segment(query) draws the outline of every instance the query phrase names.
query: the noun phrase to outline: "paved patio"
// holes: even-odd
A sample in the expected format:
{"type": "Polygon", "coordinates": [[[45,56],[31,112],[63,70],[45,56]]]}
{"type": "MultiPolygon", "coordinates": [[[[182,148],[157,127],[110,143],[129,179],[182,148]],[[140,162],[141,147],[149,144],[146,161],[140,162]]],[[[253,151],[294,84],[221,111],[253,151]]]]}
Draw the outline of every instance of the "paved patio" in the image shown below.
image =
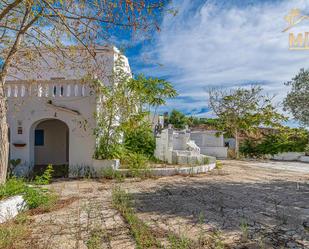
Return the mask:
{"type": "Polygon", "coordinates": [[[91,180],[69,181],[61,181],[51,184],[50,188],[58,192],[62,200],[74,200],[61,209],[49,213],[32,216],[33,220],[31,227],[32,233],[25,248],[37,248],[41,249],[54,248],[60,249],[87,248],[87,242],[95,230],[103,234],[101,242],[103,248],[128,249],[137,247],[127,225],[119,214],[111,205],[111,191],[116,185],[130,192],[135,201],[135,207],[138,217],[145,222],[156,231],[172,232],[180,236],[196,239],[201,232],[207,236],[215,230],[221,230],[222,240],[232,248],[238,248],[241,244],[241,224],[245,223],[248,230],[248,242],[245,248],[254,248],[261,243],[267,248],[309,248],[309,174],[305,173],[308,168],[308,164],[283,162],[258,162],[230,161],[223,161],[223,169],[219,171],[215,170],[209,173],[191,177],[176,176],[138,181],[130,179],[120,183],[106,180],[100,182],[91,180]]]}

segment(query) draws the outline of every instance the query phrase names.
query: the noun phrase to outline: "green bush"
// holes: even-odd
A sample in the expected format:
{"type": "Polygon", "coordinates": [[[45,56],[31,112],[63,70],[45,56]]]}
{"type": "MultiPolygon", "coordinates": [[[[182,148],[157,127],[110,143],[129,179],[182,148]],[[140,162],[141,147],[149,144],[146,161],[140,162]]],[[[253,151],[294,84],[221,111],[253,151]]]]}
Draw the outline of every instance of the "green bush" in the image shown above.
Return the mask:
{"type": "Polygon", "coordinates": [[[141,154],[143,154],[147,156],[152,156],[154,152],[155,146],[155,138],[152,130],[149,124],[145,123],[147,124],[143,124],[138,127],[134,129],[127,130],[125,133],[124,140],[124,144],[125,148],[131,152],[141,154]]]}
{"type": "Polygon", "coordinates": [[[21,179],[13,177],[13,178],[8,179],[5,184],[0,185],[0,199],[3,199],[12,196],[25,193],[26,185],[23,179],[21,179]]]}
{"type": "Polygon", "coordinates": [[[271,134],[266,136],[263,140],[259,141],[251,139],[245,140],[240,147],[240,151],[243,155],[251,157],[260,157],[264,155],[269,155],[267,154],[274,155],[279,153],[288,152],[304,152],[308,141],[308,132],[303,129],[292,129],[286,128],[275,134],[271,134]]]}
{"type": "Polygon", "coordinates": [[[31,209],[39,207],[46,209],[51,208],[54,203],[56,202],[57,198],[57,196],[51,193],[46,190],[40,188],[28,187],[23,195],[26,202],[30,210],[31,209]]]}
{"type": "Polygon", "coordinates": [[[47,190],[41,188],[28,185],[27,184],[23,179],[13,178],[6,180],[8,181],[4,184],[0,185],[0,199],[9,198],[7,197],[18,195],[22,195],[24,198],[29,208],[30,209],[39,207],[46,208],[51,206],[57,200],[57,196],[47,190]]]}
{"type": "Polygon", "coordinates": [[[142,154],[136,153],[131,153],[129,152],[124,155],[121,161],[121,163],[125,168],[129,169],[131,176],[136,177],[141,176],[145,176],[147,173],[149,165],[148,163],[149,161],[147,157],[142,154]]]}
{"type": "Polygon", "coordinates": [[[48,168],[44,171],[43,175],[39,176],[36,176],[34,182],[36,184],[41,185],[45,185],[50,184],[50,183],[52,179],[52,175],[54,171],[52,165],[50,164],[46,167],[48,168]]]}
{"type": "Polygon", "coordinates": [[[309,157],[309,144],[307,144],[304,151],[307,157],[308,155],[309,157]]]}

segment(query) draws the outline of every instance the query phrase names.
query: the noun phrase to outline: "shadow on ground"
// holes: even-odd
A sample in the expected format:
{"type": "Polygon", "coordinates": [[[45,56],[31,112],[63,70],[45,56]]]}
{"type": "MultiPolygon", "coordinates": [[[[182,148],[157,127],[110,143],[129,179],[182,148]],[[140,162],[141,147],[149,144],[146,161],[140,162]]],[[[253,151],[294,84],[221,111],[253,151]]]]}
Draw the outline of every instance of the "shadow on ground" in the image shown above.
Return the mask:
{"type": "MultiPolygon", "coordinates": [[[[241,224],[246,224],[252,236],[259,234],[272,240],[274,245],[287,245],[296,241],[309,241],[309,183],[278,180],[267,182],[252,182],[254,183],[243,182],[219,181],[195,180],[178,183],[166,184],[154,190],[146,192],[134,193],[135,207],[138,213],[150,213],[159,215],[164,219],[172,219],[177,217],[181,217],[186,219],[193,223],[200,222],[201,217],[203,217],[203,223],[206,223],[217,229],[227,232],[240,231],[241,224]]],[[[299,245],[297,248],[306,248],[299,245]]]]}

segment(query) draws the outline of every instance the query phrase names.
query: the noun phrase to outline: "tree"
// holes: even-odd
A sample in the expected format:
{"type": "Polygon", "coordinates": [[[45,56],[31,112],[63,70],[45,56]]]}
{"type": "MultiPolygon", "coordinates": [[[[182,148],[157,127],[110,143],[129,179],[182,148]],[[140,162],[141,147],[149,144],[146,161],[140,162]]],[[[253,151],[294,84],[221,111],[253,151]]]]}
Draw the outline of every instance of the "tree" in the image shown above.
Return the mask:
{"type": "Polygon", "coordinates": [[[309,126],[309,70],[307,70],[301,69],[299,73],[291,80],[293,81],[286,82],[285,85],[290,86],[292,87],[291,91],[288,93],[283,103],[284,103],[285,110],[287,110],[291,112],[296,120],[300,121],[303,124],[309,126]]]}
{"type": "Polygon", "coordinates": [[[136,153],[144,154],[150,156],[154,149],[154,137],[149,120],[145,118],[150,114],[150,107],[157,107],[166,103],[165,99],[175,96],[177,93],[170,83],[162,79],[140,76],[135,79],[123,69],[121,58],[120,56],[116,63],[118,69],[114,70],[111,82],[117,81],[117,83],[106,87],[97,80],[95,87],[98,96],[105,96],[99,100],[99,105],[100,111],[96,113],[97,127],[96,132],[98,139],[98,144],[95,157],[101,159],[108,159],[121,156],[124,147],[136,153]]]}
{"type": "Polygon", "coordinates": [[[211,108],[218,118],[218,123],[217,128],[233,135],[236,141],[235,150],[236,158],[239,158],[239,137],[240,133],[247,134],[251,132],[255,132],[260,125],[269,126],[280,126],[280,122],[285,119],[284,116],[278,113],[272,103],[272,99],[268,96],[263,95],[261,87],[253,86],[249,89],[239,88],[228,91],[222,90],[212,89],[208,91],[209,95],[209,107],[211,108]]]}
{"type": "Polygon", "coordinates": [[[155,115],[156,114],[158,107],[166,104],[166,98],[173,98],[177,96],[177,92],[170,83],[165,80],[154,77],[145,77],[142,73],[135,78],[131,79],[128,84],[129,91],[137,93],[135,96],[138,102],[140,110],[148,111],[146,112],[150,113],[153,109],[155,115]]]}
{"type": "MultiPolygon", "coordinates": [[[[19,70],[31,71],[38,65],[33,63],[34,59],[41,57],[42,61],[46,61],[46,56],[54,55],[55,59],[60,67],[69,60],[73,60],[72,53],[79,54],[79,49],[83,49],[87,55],[87,59],[91,65],[97,65],[94,46],[99,43],[105,43],[109,41],[109,38],[124,30],[129,33],[133,31],[137,32],[141,32],[158,29],[158,12],[162,10],[167,0],[150,1],[142,0],[130,1],[132,0],[95,0],[91,1],[77,0],[9,0],[0,2],[0,111],[0,183],[5,182],[8,162],[8,129],[6,117],[7,113],[7,101],[5,95],[5,85],[6,79],[12,68],[16,68],[19,70]],[[42,50],[47,51],[43,55],[42,50]]],[[[95,74],[94,70],[99,69],[98,65],[97,67],[85,68],[90,76],[95,74]]],[[[75,63],[80,66],[84,64],[79,62],[75,63]]]]}
{"type": "Polygon", "coordinates": [[[184,129],[187,124],[188,124],[188,120],[186,116],[184,114],[177,110],[173,109],[169,117],[169,124],[171,124],[176,128],[180,129],[184,129]]]}

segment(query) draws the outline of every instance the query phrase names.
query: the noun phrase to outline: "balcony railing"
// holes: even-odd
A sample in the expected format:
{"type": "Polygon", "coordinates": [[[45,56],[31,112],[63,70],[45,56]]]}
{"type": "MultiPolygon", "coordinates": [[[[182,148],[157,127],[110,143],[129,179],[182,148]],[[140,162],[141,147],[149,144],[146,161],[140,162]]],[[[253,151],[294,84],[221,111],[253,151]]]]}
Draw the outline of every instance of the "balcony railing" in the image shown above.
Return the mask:
{"type": "Polygon", "coordinates": [[[22,98],[31,96],[40,97],[47,97],[51,98],[62,97],[84,97],[88,96],[93,95],[93,92],[89,85],[76,82],[74,83],[61,82],[61,83],[50,82],[46,83],[33,83],[25,82],[27,83],[15,82],[9,82],[5,84],[6,92],[6,96],[9,98],[22,98]]]}

